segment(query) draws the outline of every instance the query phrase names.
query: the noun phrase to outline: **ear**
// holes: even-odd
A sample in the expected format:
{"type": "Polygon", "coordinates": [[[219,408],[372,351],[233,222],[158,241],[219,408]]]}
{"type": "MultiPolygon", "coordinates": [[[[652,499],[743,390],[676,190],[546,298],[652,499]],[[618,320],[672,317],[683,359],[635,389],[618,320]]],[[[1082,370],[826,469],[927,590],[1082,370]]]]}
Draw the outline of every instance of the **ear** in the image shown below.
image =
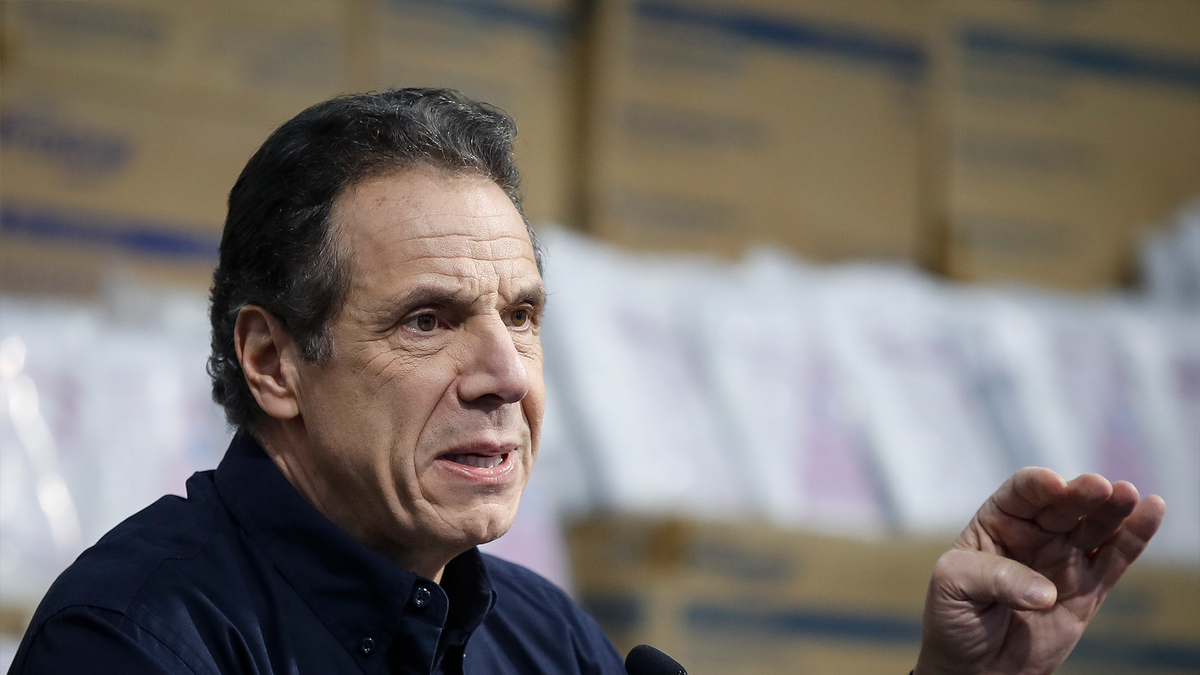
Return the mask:
{"type": "Polygon", "coordinates": [[[234,342],[238,359],[250,390],[262,410],[270,417],[281,420],[293,419],[299,415],[299,404],[296,396],[297,374],[295,363],[298,353],[296,346],[275,317],[264,309],[254,305],[246,305],[239,311],[234,330],[234,342]]]}

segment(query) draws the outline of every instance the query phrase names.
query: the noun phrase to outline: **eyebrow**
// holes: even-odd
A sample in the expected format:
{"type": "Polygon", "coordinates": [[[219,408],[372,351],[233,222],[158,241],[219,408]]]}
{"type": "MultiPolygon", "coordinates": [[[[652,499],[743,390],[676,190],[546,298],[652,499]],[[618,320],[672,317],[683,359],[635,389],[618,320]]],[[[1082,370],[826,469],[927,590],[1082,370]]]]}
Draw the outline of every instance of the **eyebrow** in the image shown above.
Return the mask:
{"type": "Polygon", "coordinates": [[[425,306],[467,306],[471,304],[464,291],[431,284],[423,284],[408,290],[391,300],[388,304],[390,313],[403,314],[415,308],[425,306]]]}
{"type": "Polygon", "coordinates": [[[544,308],[547,302],[547,294],[543,286],[540,283],[523,290],[517,294],[515,301],[511,304],[516,305],[527,304],[540,311],[544,308]]]}
{"type": "MultiPolygon", "coordinates": [[[[453,288],[432,283],[426,283],[407,290],[389,301],[386,307],[381,313],[387,317],[386,321],[389,325],[402,319],[408,312],[421,307],[446,307],[466,312],[474,302],[475,297],[464,289],[453,288]]],[[[539,283],[521,289],[507,306],[529,305],[540,311],[544,308],[548,297],[543,286],[539,283]]]]}

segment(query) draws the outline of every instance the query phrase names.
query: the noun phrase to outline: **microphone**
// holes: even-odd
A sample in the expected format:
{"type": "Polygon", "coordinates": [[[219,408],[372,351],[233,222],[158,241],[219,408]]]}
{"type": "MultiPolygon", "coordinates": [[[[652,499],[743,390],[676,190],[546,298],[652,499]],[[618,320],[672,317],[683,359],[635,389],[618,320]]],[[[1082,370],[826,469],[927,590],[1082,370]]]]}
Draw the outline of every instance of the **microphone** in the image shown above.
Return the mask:
{"type": "Polygon", "coordinates": [[[625,662],[625,670],[628,675],[687,675],[687,671],[676,661],[661,651],[648,645],[643,644],[635,647],[629,652],[625,662]]]}

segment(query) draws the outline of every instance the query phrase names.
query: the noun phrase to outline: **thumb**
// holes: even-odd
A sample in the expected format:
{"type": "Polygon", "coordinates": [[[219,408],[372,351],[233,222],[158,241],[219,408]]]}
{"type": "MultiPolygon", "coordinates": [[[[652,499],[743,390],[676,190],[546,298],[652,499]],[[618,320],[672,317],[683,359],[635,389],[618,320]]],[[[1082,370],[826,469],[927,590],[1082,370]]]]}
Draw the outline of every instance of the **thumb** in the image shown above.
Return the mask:
{"type": "Polygon", "coordinates": [[[935,567],[930,586],[930,597],[940,597],[946,601],[966,601],[984,605],[996,603],[1018,610],[1042,610],[1053,606],[1057,598],[1057,588],[1049,579],[1023,564],[999,555],[979,551],[951,550],[942,555],[935,567]]]}

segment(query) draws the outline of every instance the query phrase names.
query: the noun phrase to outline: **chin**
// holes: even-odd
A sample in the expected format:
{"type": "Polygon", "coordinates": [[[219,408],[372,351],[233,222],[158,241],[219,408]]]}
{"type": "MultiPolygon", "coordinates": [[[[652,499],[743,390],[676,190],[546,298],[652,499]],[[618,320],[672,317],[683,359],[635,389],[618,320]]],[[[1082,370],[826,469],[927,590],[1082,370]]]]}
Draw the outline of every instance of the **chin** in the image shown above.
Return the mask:
{"type": "Polygon", "coordinates": [[[461,531],[467,543],[473,546],[485,544],[499,538],[509,530],[515,517],[516,511],[515,506],[489,504],[477,508],[473,514],[462,523],[461,531]]]}

